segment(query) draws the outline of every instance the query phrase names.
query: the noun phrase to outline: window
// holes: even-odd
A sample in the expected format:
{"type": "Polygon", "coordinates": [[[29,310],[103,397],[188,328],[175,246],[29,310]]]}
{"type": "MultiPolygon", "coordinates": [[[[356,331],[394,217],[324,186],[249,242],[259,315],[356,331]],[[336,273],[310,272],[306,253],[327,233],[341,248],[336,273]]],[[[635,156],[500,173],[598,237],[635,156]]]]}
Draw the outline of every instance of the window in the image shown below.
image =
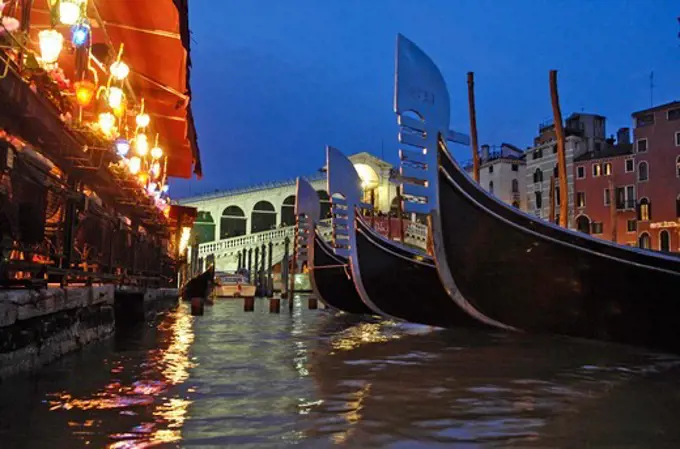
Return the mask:
{"type": "Polygon", "coordinates": [[[625,195],[625,202],[626,200],[625,207],[627,209],[634,209],[634,205],[636,201],[635,186],[633,185],[628,185],[630,186],[626,186],[625,195]]]}
{"type": "Polygon", "coordinates": [[[679,177],[680,177],[680,157],[679,155],[676,159],[676,176],[679,177]]]}
{"type": "Polygon", "coordinates": [[[680,132],[676,132],[675,135],[675,146],[680,146],[680,132]]]}
{"type": "Polygon", "coordinates": [[[541,170],[537,168],[535,172],[534,171],[533,179],[534,183],[539,183],[543,182],[543,174],[541,170]]]}
{"type": "Polygon", "coordinates": [[[637,221],[635,220],[627,220],[627,232],[636,232],[637,228],[637,221]]]}
{"type": "Polygon", "coordinates": [[[648,165],[647,162],[643,161],[639,163],[638,168],[638,182],[643,182],[648,181],[649,177],[648,169],[648,165]]]}
{"type": "Polygon", "coordinates": [[[644,139],[638,139],[637,144],[637,152],[647,152],[648,148],[648,143],[646,138],[644,139]]]}
{"type": "Polygon", "coordinates": [[[601,151],[601,142],[595,142],[594,145],[594,150],[597,152],[601,151]]]}
{"type": "Polygon", "coordinates": [[[555,195],[554,198],[555,203],[558,207],[560,204],[560,190],[559,186],[555,186],[554,195],[555,195]]]}
{"type": "Polygon", "coordinates": [[[601,222],[592,222],[591,225],[591,230],[592,234],[602,234],[603,232],[603,223],[601,222]]]}
{"type": "Polygon", "coordinates": [[[651,125],[655,124],[654,123],[654,114],[652,113],[646,113],[648,114],[639,115],[636,119],[636,126],[639,127],[643,127],[651,125]]]}
{"type": "Polygon", "coordinates": [[[603,164],[603,171],[605,176],[608,176],[612,174],[612,164],[609,162],[603,164]]]}
{"type": "Polygon", "coordinates": [[[634,171],[634,160],[632,159],[626,159],[625,162],[625,172],[628,173],[629,173],[634,171]]]}
{"type": "Polygon", "coordinates": [[[659,235],[660,242],[659,243],[659,249],[662,251],[670,252],[670,235],[668,231],[669,230],[662,230],[659,235]]]}
{"type": "Polygon", "coordinates": [[[493,181],[490,181],[489,184],[489,191],[492,195],[494,192],[494,185],[493,181]]]}
{"type": "Polygon", "coordinates": [[[552,146],[553,154],[555,154],[557,153],[557,145],[554,145],[552,146]]]}
{"type": "Polygon", "coordinates": [[[518,164],[512,164],[511,167],[512,171],[517,172],[518,170],[518,164]]]}
{"type": "Polygon", "coordinates": [[[518,180],[513,178],[511,187],[512,189],[512,193],[519,193],[518,182],[518,180]]]}
{"type": "Polygon", "coordinates": [[[577,225],[577,230],[584,233],[589,234],[590,232],[590,221],[587,216],[582,215],[578,217],[576,221],[577,225]]]}
{"type": "Polygon", "coordinates": [[[491,173],[493,173],[494,169],[493,165],[490,165],[488,168],[488,172],[491,173]]]}
{"type": "Polygon", "coordinates": [[[542,158],[542,149],[536,149],[533,154],[533,158],[534,160],[542,158]]]}
{"type": "Polygon", "coordinates": [[[583,166],[578,166],[577,169],[577,179],[584,179],[585,177],[585,167],[583,166]]]}
{"type": "Polygon", "coordinates": [[[678,196],[676,199],[676,217],[680,217],[680,195],[678,195],[678,196]]]}
{"type": "Polygon", "coordinates": [[[650,237],[648,233],[644,232],[639,236],[639,240],[638,244],[639,248],[646,249],[651,249],[651,241],[650,237]]]}
{"type": "Polygon", "coordinates": [[[672,109],[667,112],[667,119],[668,121],[672,121],[680,119],[680,108],[675,108],[677,109],[672,109]]]}
{"type": "Polygon", "coordinates": [[[649,221],[651,217],[651,202],[646,198],[642,198],[638,204],[638,221],[649,221]]]}
{"type": "Polygon", "coordinates": [[[585,207],[586,203],[586,196],[585,192],[577,192],[577,207],[581,208],[585,207]]]}
{"type": "Polygon", "coordinates": [[[535,193],[535,204],[537,209],[541,209],[542,207],[542,192],[538,191],[536,192],[535,193]]]}
{"type": "Polygon", "coordinates": [[[598,177],[601,175],[602,169],[601,165],[599,164],[593,164],[592,167],[592,171],[593,177],[598,177]]]}
{"type": "Polygon", "coordinates": [[[604,204],[605,206],[609,206],[611,204],[610,197],[611,193],[609,188],[605,188],[604,191],[604,204]]]}
{"type": "Polygon", "coordinates": [[[553,171],[553,175],[557,180],[558,178],[558,165],[557,163],[554,167],[553,171]]]}

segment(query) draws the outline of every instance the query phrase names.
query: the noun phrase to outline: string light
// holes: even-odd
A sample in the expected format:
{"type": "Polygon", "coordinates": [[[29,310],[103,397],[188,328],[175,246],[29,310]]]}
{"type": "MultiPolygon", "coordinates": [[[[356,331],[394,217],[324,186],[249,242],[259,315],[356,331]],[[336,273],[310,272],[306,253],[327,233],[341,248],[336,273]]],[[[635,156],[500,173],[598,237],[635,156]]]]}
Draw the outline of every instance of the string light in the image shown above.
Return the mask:
{"type": "Polygon", "coordinates": [[[71,38],[72,42],[76,47],[80,47],[84,46],[87,42],[90,34],[90,27],[87,21],[83,21],[71,27],[71,38]]]}
{"type": "Polygon", "coordinates": [[[144,128],[149,125],[150,121],[150,119],[149,115],[145,113],[141,113],[136,116],[136,123],[139,128],[144,128]]]}
{"type": "Polygon", "coordinates": [[[122,61],[115,61],[110,67],[110,72],[113,77],[118,80],[124,80],[129,74],[130,70],[128,65],[122,61]]]}
{"type": "Polygon", "coordinates": [[[85,80],[74,83],[75,92],[76,96],[76,100],[79,106],[84,107],[88,106],[91,102],[96,90],[96,86],[92,82],[85,80]]]}
{"type": "Polygon", "coordinates": [[[98,124],[101,130],[105,135],[110,136],[112,135],[115,128],[116,119],[114,115],[108,112],[99,114],[98,124]]]}
{"type": "Polygon", "coordinates": [[[108,97],[108,104],[112,109],[119,108],[122,104],[124,96],[123,90],[115,86],[109,88],[108,97]]]}
{"type": "Polygon", "coordinates": [[[53,29],[49,29],[47,30],[43,30],[38,34],[39,38],[39,44],[41,52],[41,59],[44,64],[55,64],[63,47],[63,36],[57,31],[53,29]]]}
{"type": "Polygon", "coordinates": [[[136,152],[139,156],[143,157],[148,154],[149,148],[148,139],[146,135],[142,133],[137,135],[135,139],[135,146],[136,152]]]}
{"type": "Polygon", "coordinates": [[[76,23],[81,18],[81,14],[88,0],[60,0],[59,5],[59,19],[62,24],[68,25],[72,25],[76,23]]]}
{"type": "Polygon", "coordinates": [[[135,175],[140,172],[141,166],[141,160],[138,156],[133,156],[129,161],[128,168],[131,174],[135,175]]]}
{"type": "Polygon", "coordinates": [[[153,179],[157,179],[159,177],[161,168],[160,167],[160,163],[158,162],[154,162],[151,167],[151,174],[153,175],[153,179]]]}
{"type": "Polygon", "coordinates": [[[122,138],[118,138],[115,142],[116,151],[121,157],[125,157],[129,152],[130,148],[130,142],[126,139],[122,138]]]}

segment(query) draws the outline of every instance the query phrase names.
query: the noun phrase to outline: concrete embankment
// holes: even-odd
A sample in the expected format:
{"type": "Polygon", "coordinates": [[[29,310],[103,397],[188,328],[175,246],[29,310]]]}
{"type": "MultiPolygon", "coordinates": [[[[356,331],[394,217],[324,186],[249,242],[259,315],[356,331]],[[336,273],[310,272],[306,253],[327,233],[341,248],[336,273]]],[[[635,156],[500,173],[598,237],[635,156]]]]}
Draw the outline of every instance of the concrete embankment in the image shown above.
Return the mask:
{"type": "Polygon", "coordinates": [[[37,290],[22,289],[10,290],[0,290],[0,381],[18,373],[31,372],[66,354],[77,350],[88,344],[112,336],[117,325],[138,322],[149,318],[159,311],[172,307],[178,303],[177,289],[132,289],[110,285],[92,286],[56,287],[37,290]]]}

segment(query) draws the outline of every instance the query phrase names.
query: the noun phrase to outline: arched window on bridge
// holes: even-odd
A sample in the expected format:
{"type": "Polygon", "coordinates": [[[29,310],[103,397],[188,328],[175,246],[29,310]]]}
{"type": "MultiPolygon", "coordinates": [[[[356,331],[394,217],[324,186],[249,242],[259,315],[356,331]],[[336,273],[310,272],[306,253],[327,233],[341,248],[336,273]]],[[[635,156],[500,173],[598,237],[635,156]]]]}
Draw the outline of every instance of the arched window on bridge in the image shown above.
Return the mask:
{"type": "Polygon", "coordinates": [[[225,208],[222,214],[220,225],[220,239],[232,238],[233,237],[242,236],[246,234],[246,217],[244,212],[239,206],[230,206],[225,208]]]}
{"type": "Polygon", "coordinates": [[[192,231],[191,242],[195,236],[198,243],[203,243],[215,241],[215,222],[210,212],[206,211],[198,211],[197,216],[192,231]]]}
{"type": "Polygon", "coordinates": [[[295,208],[296,196],[292,195],[284,199],[283,203],[281,207],[281,226],[291,226],[295,224],[295,208]]]}
{"type": "Polygon", "coordinates": [[[328,194],[325,190],[318,190],[317,193],[319,197],[320,203],[320,220],[326,219],[331,217],[331,202],[330,198],[328,194]]]}
{"type": "Polygon", "coordinates": [[[267,231],[276,228],[276,211],[273,205],[267,201],[259,201],[254,207],[251,216],[251,233],[267,231]]]}

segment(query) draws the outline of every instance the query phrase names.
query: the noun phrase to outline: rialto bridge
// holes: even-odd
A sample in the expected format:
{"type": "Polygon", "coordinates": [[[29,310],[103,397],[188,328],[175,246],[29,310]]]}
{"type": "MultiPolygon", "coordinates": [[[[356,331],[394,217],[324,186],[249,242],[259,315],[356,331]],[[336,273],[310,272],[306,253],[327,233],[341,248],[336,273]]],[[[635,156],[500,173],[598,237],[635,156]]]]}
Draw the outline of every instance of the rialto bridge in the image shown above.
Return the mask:
{"type": "MultiPolygon", "coordinates": [[[[216,192],[179,200],[180,204],[198,208],[198,216],[194,226],[191,242],[198,245],[198,264],[203,267],[207,261],[214,261],[217,271],[236,271],[243,249],[261,252],[272,243],[272,260],[276,266],[284,257],[286,237],[292,239],[294,229],[295,179],[275,182],[238,189],[216,192]]],[[[362,179],[366,203],[373,204],[377,215],[396,211],[397,185],[389,180],[393,167],[388,163],[365,152],[349,156],[362,179]]],[[[321,217],[329,217],[330,201],[326,187],[326,176],[323,168],[319,173],[305,178],[317,189],[321,200],[321,217]]],[[[408,221],[405,227],[405,241],[416,246],[425,246],[425,227],[408,221]]],[[[330,228],[321,228],[324,233],[330,234],[330,228]]]]}

